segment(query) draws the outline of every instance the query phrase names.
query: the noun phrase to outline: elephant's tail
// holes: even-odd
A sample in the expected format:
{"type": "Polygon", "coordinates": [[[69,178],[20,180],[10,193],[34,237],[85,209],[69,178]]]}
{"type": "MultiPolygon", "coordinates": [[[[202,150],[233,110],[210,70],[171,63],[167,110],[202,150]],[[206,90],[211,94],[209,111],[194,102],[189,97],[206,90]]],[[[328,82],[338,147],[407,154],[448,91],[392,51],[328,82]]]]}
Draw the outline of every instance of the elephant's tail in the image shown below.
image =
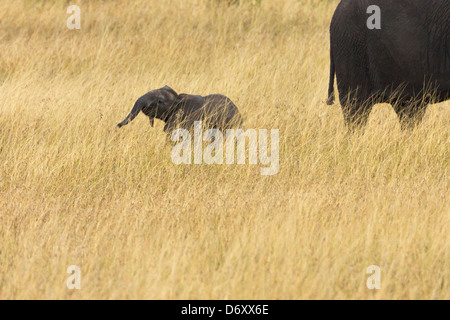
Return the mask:
{"type": "Polygon", "coordinates": [[[143,108],[145,106],[145,102],[141,99],[138,99],[135,104],[130,113],[123,121],[118,124],[118,126],[119,128],[127,124],[133,120],[139,113],[143,108]]]}
{"type": "Polygon", "coordinates": [[[330,72],[329,87],[328,94],[327,105],[331,105],[333,104],[335,99],[334,90],[334,82],[335,70],[335,66],[333,56],[330,48],[330,72]]]}

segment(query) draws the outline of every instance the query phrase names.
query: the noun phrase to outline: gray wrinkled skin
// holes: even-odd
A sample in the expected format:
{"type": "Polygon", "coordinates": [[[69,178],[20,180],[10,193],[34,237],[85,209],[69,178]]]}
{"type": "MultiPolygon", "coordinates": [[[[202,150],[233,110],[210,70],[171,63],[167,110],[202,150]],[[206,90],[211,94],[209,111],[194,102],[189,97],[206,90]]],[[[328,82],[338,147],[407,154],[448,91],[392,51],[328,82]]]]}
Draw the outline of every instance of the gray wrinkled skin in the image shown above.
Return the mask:
{"type": "Polygon", "coordinates": [[[118,124],[119,128],[131,122],[141,111],[149,117],[151,125],[153,126],[154,118],[160,119],[166,123],[164,129],[166,133],[171,134],[173,130],[178,128],[191,129],[196,121],[203,121],[203,128],[215,128],[221,130],[242,125],[242,120],[237,108],[231,100],[223,95],[217,94],[209,95],[204,97],[196,95],[182,94],[178,94],[171,88],[166,86],[159,89],[150,91],[136,101],[130,113],[122,122],[118,124]]]}
{"type": "Polygon", "coordinates": [[[331,46],[330,55],[331,61],[328,105],[334,102],[334,74],[336,74],[339,96],[346,123],[350,128],[361,127],[365,125],[374,103],[392,103],[403,128],[411,128],[422,120],[428,104],[445,101],[450,98],[450,0],[342,0],[335,12],[330,26],[331,46]],[[378,5],[381,10],[381,29],[369,30],[366,23],[369,16],[366,9],[371,5],[378,5]]]}

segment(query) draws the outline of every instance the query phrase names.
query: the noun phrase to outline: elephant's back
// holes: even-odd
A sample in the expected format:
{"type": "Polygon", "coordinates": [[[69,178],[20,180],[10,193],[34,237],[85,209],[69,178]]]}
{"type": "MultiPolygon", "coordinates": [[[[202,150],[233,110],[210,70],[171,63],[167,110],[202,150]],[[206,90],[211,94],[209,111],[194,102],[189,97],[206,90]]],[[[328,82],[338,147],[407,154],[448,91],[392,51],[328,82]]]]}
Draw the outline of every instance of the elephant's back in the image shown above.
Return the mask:
{"type": "Polygon", "coordinates": [[[213,94],[205,97],[205,104],[204,108],[205,114],[212,118],[216,120],[217,124],[220,124],[219,127],[227,127],[233,123],[240,125],[242,121],[240,114],[237,107],[230,98],[220,94],[213,94]]]}
{"type": "Polygon", "coordinates": [[[213,108],[228,109],[237,111],[237,107],[236,106],[232,101],[232,100],[225,96],[220,94],[213,94],[204,97],[205,103],[205,107],[209,106],[213,108]]]}

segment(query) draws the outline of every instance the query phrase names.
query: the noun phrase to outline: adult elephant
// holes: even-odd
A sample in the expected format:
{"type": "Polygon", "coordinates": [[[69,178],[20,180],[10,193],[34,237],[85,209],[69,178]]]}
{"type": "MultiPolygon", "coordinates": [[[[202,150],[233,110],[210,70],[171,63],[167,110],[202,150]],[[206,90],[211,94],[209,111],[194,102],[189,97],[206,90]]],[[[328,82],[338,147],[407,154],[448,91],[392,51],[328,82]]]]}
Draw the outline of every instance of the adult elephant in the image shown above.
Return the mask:
{"type": "Polygon", "coordinates": [[[351,128],[364,126],[375,103],[388,103],[392,104],[399,118],[402,128],[411,128],[422,120],[428,104],[445,101],[450,98],[450,0],[342,0],[336,10],[330,26],[331,46],[330,44],[331,62],[328,104],[334,103],[334,74],[336,74],[339,96],[346,124],[351,128]]]}

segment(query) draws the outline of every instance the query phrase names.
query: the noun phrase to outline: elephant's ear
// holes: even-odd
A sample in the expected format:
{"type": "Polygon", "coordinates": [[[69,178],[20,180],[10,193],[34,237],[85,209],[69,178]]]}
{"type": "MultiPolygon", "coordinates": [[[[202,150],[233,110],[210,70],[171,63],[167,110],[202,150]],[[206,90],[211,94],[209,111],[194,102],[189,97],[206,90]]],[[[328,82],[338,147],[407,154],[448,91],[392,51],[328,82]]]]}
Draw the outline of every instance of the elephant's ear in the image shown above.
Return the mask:
{"type": "Polygon", "coordinates": [[[163,89],[171,94],[176,97],[178,96],[177,92],[170,87],[170,86],[167,85],[162,88],[163,89]]]}
{"type": "Polygon", "coordinates": [[[184,103],[185,103],[185,96],[184,94],[180,94],[179,96],[178,94],[174,101],[172,108],[173,112],[177,112],[182,108],[184,103]]]}
{"type": "Polygon", "coordinates": [[[167,111],[166,116],[167,119],[175,118],[177,113],[182,109],[183,105],[183,99],[182,95],[176,95],[173,100],[167,111]]]}
{"type": "Polygon", "coordinates": [[[186,98],[184,96],[186,95],[182,94],[179,94],[181,95],[177,95],[176,99],[174,101],[174,105],[178,105],[177,106],[181,105],[182,101],[186,98]]]}
{"type": "Polygon", "coordinates": [[[158,97],[159,101],[159,103],[163,103],[165,106],[170,108],[173,104],[174,105],[178,97],[178,95],[173,89],[166,85],[166,86],[160,89],[159,92],[160,92],[160,96],[158,97]]]}

